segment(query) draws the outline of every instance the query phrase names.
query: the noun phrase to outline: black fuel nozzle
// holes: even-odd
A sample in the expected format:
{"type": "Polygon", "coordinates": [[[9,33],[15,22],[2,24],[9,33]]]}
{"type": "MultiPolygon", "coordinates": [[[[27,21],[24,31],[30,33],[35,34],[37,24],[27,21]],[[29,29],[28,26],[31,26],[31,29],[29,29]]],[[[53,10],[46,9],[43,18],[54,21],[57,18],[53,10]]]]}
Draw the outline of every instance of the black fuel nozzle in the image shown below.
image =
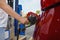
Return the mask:
{"type": "Polygon", "coordinates": [[[31,15],[28,17],[29,23],[30,21],[30,25],[34,25],[36,23],[37,19],[37,17],[33,15],[31,15]]]}
{"type": "Polygon", "coordinates": [[[28,15],[29,25],[24,25],[26,26],[22,29],[19,30],[22,31],[27,30],[25,29],[35,24],[37,20],[37,17],[33,15],[30,15],[29,17],[28,15]]]}

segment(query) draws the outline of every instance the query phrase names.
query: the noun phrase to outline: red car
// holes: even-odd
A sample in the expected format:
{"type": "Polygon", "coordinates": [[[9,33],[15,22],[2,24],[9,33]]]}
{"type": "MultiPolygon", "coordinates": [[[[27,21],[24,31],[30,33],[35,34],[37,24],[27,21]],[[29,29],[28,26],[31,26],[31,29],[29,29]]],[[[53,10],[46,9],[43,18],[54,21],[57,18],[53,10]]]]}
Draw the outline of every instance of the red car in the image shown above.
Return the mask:
{"type": "Polygon", "coordinates": [[[42,11],[42,14],[38,20],[36,24],[36,25],[33,37],[34,39],[35,40],[60,40],[60,0],[41,0],[41,5],[42,9],[41,7],[42,11]]]}

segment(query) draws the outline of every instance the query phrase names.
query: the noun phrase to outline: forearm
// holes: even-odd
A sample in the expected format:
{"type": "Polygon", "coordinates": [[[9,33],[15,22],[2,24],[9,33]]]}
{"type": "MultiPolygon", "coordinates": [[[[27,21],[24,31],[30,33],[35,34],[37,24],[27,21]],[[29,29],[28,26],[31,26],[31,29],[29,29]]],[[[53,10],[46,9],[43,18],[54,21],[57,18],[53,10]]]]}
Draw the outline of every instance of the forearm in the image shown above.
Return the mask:
{"type": "Polygon", "coordinates": [[[13,10],[10,6],[5,3],[2,3],[2,5],[0,7],[1,8],[8,14],[13,17],[20,21],[22,17],[19,15],[14,11],[13,10]]]}

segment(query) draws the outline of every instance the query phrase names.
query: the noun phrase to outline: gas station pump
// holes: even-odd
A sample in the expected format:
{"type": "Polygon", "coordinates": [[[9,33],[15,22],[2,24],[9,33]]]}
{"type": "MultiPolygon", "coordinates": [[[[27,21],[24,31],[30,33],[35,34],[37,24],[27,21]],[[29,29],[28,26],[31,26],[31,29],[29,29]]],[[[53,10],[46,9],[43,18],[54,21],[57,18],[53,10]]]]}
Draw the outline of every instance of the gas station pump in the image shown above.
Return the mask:
{"type": "MultiPolygon", "coordinates": [[[[19,24],[17,23],[19,23],[15,18],[14,22],[15,30],[15,35],[16,37],[18,32],[18,34],[22,35],[25,35],[25,29],[24,31],[20,31],[19,34],[18,31],[19,28],[22,29],[26,26],[25,25],[21,23],[19,24]]],[[[18,2],[20,0],[15,0],[15,11],[21,16],[22,16],[22,12],[21,14],[22,9],[22,5],[19,5],[18,2]]]]}

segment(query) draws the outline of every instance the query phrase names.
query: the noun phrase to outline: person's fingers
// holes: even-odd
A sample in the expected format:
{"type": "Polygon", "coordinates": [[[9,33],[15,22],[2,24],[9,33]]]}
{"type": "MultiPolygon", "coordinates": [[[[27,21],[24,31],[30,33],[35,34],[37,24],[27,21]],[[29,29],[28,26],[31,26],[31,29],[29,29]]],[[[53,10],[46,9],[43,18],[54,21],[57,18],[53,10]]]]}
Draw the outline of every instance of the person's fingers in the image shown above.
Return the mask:
{"type": "Polygon", "coordinates": [[[25,24],[28,24],[29,22],[30,21],[26,18],[25,24]]]}

